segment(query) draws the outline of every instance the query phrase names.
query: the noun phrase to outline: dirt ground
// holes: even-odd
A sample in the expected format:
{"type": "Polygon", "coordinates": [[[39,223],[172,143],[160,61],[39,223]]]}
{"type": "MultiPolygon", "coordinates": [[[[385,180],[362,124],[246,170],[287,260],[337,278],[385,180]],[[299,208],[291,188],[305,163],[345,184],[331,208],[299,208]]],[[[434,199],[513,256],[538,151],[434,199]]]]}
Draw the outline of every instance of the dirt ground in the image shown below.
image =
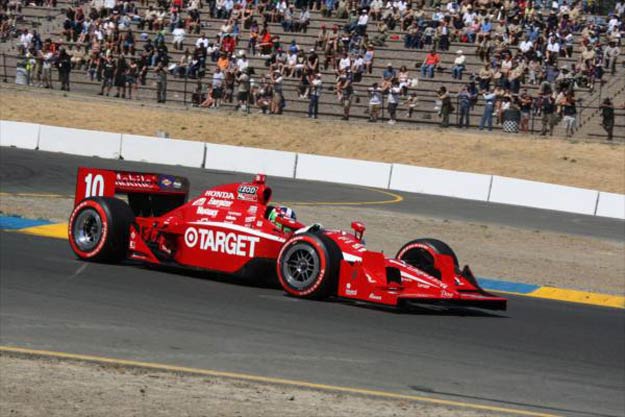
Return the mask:
{"type": "MultiPolygon", "coordinates": [[[[318,206],[294,205],[299,218],[306,223],[318,222],[329,228],[349,229],[352,220],[361,220],[367,225],[366,240],[369,248],[394,255],[404,243],[418,237],[434,237],[447,242],[456,252],[461,263],[471,265],[473,272],[478,276],[603,293],[625,294],[625,243],[538,230],[530,230],[497,225],[436,219],[375,209],[332,206],[332,210],[321,210],[318,206]]],[[[44,198],[1,196],[0,201],[0,213],[21,215],[30,218],[45,218],[66,223],[74,201],[67,198],[44,198]]]]}
{"type": "Polygon", "coordinates": [[[393,400],[320,391],[213,377],[185,375],[131,368],[124,368],[77,362],[62,362],[52,359],[12,357],[2,353],[0,360],[2,375],[0,382],[0,417],[105,417],[115,416],[160,417],[253,417],[323,417],[385,417],[400,416],[423,417],[455,417],[506,416],[500,412],[494,413],[447,406],[441,406],[405,400],[393,400]]]}
{"type": "Polygon", "coordinates": [[[1,119],[34,122],[62,126],[155,136],[157,130],[168,132],[170,137],[219,143],[397,163],[506,176],[620,193],[625,193],[625,145],[584,141],[568,141],[561,138],[540,139],[536,136],[508,135],[503,136],[475,131],[463,132],[454,128],[449,129],[389,127],[385,124],[350,123],[321,120],[317,121],[285,116],[241,115],[225,110],[217,112],[204,110],[163,107],[155,105],[74,95],[65,97],[63,93],[44,90],[23,90],[2,86],[0,90],[0,115],[1,119]]]}

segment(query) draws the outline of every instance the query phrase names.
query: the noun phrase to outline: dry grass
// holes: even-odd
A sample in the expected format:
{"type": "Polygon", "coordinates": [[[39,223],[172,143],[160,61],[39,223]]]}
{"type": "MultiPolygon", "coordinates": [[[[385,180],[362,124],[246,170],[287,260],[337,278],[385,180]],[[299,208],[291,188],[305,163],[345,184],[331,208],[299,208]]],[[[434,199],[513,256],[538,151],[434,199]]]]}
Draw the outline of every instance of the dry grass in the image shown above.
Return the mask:
{"type": "Polygon", "coordinates": [[[625,146],[592,142],[572,142],[557,138],[539,139],[535,137],[461,132],[455,129],[416,128],[391,128],[381,124],[375,125],[359,123],[348,124],[329,121],[313,121],[283,116],[241,115],[224,110],[219,112],[163,107],[121,101],[103,100],[82,96],[65,97],[55,92],[50,94],[41,90],[20,90],[3,88],[0,92],[0,115],[2,119],[36,122],[62,126],[148,135],[152,136],[159,130],[168,132],[172,138],[176,138],[343,157],[390,162],[514,177],[612,192],[625,193],[625,146]]]}

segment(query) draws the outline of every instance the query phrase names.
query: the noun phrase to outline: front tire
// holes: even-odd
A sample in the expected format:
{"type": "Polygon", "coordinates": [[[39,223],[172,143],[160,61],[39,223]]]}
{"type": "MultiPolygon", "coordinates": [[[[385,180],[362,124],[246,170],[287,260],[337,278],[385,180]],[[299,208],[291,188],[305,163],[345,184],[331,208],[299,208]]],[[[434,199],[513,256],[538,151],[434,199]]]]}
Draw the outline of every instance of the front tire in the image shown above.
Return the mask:
{"type": "Polygon", "coordinates": [[[397,252],[396,258],[441,280],[441,272],[435,266],[435,259],[437,254],[448,255],[453,258],[454,266],[457,271],[459,265],[457,257],[453,250],[445,243],[439,240],[430,238],[414,239],[406,244],[397,252]]]}
{"type": "Polygon", "coordinates": [[[305,233],[295,236],[286,243],[281,250],[277,260],[277,272],[279,281],[285,291],[289,294],[301,298],[322,299],[336,294],[338,283],[341,253],[336,243],[324,235],[312,233],[305,233]]]}
{"type": "Polygon", "coordinates": [[[69,221],[68,234],[70,245],[75,254],[81,259],[99,262],[118,262],[124,259],[127,255],[130,227],[134,221],[134,214],[128,205],[120,199],[105,197],[94,197],[83,200],[74,208],[69,221]]]}

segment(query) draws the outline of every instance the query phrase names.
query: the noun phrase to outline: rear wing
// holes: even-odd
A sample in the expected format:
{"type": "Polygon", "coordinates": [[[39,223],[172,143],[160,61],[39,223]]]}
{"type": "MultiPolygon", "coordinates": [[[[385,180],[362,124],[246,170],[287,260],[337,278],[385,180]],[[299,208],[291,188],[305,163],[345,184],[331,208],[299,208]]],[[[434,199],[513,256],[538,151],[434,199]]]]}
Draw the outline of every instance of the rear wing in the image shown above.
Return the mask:
{"type": "Polygon", "coordinates": [[[113,197],[117,194],[127,194],[129,204],[137,216],[159,215],[185,203],[189,192],[189,182],[187,178],[178,176],[150,173],[106,170],[93,168],[78,167],[74,205],[75,206],[85,198],[100,196],[107,197],[113,197]]]}

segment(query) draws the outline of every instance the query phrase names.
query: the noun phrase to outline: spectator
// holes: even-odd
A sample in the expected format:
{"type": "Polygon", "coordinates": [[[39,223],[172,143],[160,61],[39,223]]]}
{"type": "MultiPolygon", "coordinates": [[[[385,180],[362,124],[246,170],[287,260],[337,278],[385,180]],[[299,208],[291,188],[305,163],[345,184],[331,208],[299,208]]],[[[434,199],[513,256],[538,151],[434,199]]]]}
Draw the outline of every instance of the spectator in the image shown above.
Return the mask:
{"type": "Polygon", "coordinates": [[[389,119],[388,124],[396,124],[396,113],[399,102],[402,89],[398,80],[394,78],[390,87],[388,90],[388,103],[389,119]]]}
{"type": "Polygon", "coordinates": [[[422,77],[426,77],[426,73],[429,78],[434,78],[434,73],[440,61],[440,57],[438,53],[437,53],[435,49],[431,49],[425,58],[423,63],[421,67],[421,71],[422,77]]]}
{"type": "Polygon", "coordinates": [[[120,98],[120,90],[121,92],[121,97],[125,99],[126,81],[125,77],[127,70],[127,66],[125,58],[121,55],[116,61],[116,67],[114,77],[114,82],[116,89],[116,93],[115,97],[120,98]]]}
{"type": "Polygon", "coordinates": [[[102,79],[101,90],[99,95],[103,95],[106,89],[106,96],[109,96],[111,90],[113,85],[114,77],[116,69],[116,64],[113,60],[112,56],[108,55],[105,59],[101,66],[102,68],[102,79]]]}
{"type": "Polygon", "coordinates": [[[449,116],[453,111],[453,107],[450,95],[445,87],[441,86],[437,93],[438,99],[441,103],[440,112],[441,122],[440,126],[444,128],[449,127],[449,116]]]}
{"type": "Polygon", "coordinates": [[[175,50],[183,50],[184,48],[183,43],[184,45],[184,40],[186,33],[182,23],[181,21],[173,31],[172,33],[173,37],[173,46],[175,50]]]}
{"type": "Polygon", "coordinates": [[[349,121],[350,112],[354,91],[351,78],[346,74],[340,74],[337,81],[336,89],[338,101],[341,103],[343,110],[343,115],[342,120],[349,121]]]}
{"type": "Polygon", "coordinates": [[[566,135],[567,138],[570,138],[573,134],[576,128],[576,119],[577,115],[576,102],[572,92],[567,92],[564,96],[560,103],[566,135]]]}
{"type": "Polygon", "coordinates": [[[491,87],[490,91],[483,91],[483,97],[485,101],[484,109],[482,117],[480,122],[479,129],[483,130],[486,125],[488,125],[488,130],[492,132],[492,125],[493,115],[495,107],[495,102],[496,96],[491,87]]]}
{"type": "Polygon", "coordinates": [[[466,58],[464,55],[462,50],[459,50],[456,52],[457,56],[454,61],[454,65],[452,68],[452,77],[455,79],[462,80],[462,76],[465,69],[465,64],[466,58]]]}
{"type": "Polygon", "coordinates": [[[47,42],[40,52],[40,59],[42,63],[42,80],[44,88],[53,89],[52,78],[52,67],[54,63],[54,59],[55,55],[50,46],[47,42]]]}
{"type": "Polygon", "coordinates": [[[395,69],[393,67],[392,63],[388,63],[386,68],[383,72],[383,78],[385,81],[389,81],[396,78],[397,74],[395,69]]]}
{"type": "Polygon", "coordinates": [[[59,56],[57,61],[57,65],[61,84],[61,90],[70,91],[70,73],[72,68],[71,59],[65,48],[61,47],[59,51],[59,56]]]}
{"type": "Polygon", "coordinates": [[[250,82],[249,69],[250,68],[246,67],[241,70],[236,78],[236,82],[238,86],[237,103],[235,110],[241,109],[244,111],[248,111],[248,105],[250,89],[250,82]]]}
{"type": "Polygon", "coordinates": [[[548,131],[550,136],[553,136],[553,132],[554,128],[557,123],[556,116],[556,108],[555,101],[551,93],[544,93],[541,97],[541,109],[542,115],[541,122],[542,120],[541,136],[545,136],[548,131]]]}
{"type": "Polygon", "coordinates": [[[369,122],[377,122],[382,103],[382,90],[379,88],[378,83],[373,83],[372,86],[368,89],[369,97],[369,122]]]}
{"type": "Polygon", "coordinates": [[[620,54],[620,48],[617,46],[615,41],[610,41],[608,46],[604,50],[604,60],[603,64],[605,71],[609,71],[613,76],[616,71],[616,66],[617,58],[620,54]]]}
{"type": "Polygon", "coordinates": [[[132,99],[132,94],[134,90],[136,97],[137,87],[138,89],[137,83],[137,79],[139,71],[138,65],[135,59],[131,57],[125,77],[127,89],[128,99],[132,99]]]}
{"type": "Polygon", "coordinates": [[[361,36],[365,35],[369,18],[369,16],[366,9],[363,8],[359,17],[358,18],[356,28],[356,33],[360,35],[361,36]]]}
{"type": "Polygon", "coordinates": [[[603,102],[601,106],[602,123],[601,124],[607,134],[607,141],[613,141],[614,117],[614,107],[612,102],[610,98],[606,98],[603,102]]]}
{"type": "Polygon", "coordinates": [[[527,89],[524,89],[523,92],[519,98],[519,106],[521,115],[520,122],[520,129],[522,133],[527,133],[529,128],[529,123],[531,112],[533,100],[529,94],[527,89]]]}
{"type": "Polygon", "coordinates": [[[471,97],[471,96],[466,85],[464,86],[461,91],[458,95],[459,115],[459,119],[458,128],[469,128],[470,124],[471,97]]]}
{"type": "Polygon", "coordinates": [[[321,95],[322,87],[322,83],[321,74],[318,72],[310,82],[311,87],[310,90],[310,98],[308,112],[308,118],[318,119],[318,114],[319,100],[321,95]]]}
{"type": "Polygon", "coordinates": [[[155,70],[156,81],[157,95],[157,103],[166,103],[167,85],[167,70],[164,63],[160,62],[155,70]]]}
{"type": "Polygon", "coordinates": [[[407,111],[406,116],[410,118],[411,118],[413,113],[417,106],[418,102],[418,98],[415,92],[412,92],[409,96],[406,101],[407,111]]]}
{"type": "Polygon", "coordinates": [[[214,107],[219,108],[221,104],[223,97],[225,80],[225,76],[221,68],[217,66],[213,75],[212,80],[212,94],[214,102],[214,107]]]}
{"type": "Polygon", "coordinates": [[[274,70],[272,79],[273,87],[273,94],[271,106],[271,114],[282,114],[282,109],[284,108],[283,83],[284,78],[282,74],[279,70],[274,70]]]}

